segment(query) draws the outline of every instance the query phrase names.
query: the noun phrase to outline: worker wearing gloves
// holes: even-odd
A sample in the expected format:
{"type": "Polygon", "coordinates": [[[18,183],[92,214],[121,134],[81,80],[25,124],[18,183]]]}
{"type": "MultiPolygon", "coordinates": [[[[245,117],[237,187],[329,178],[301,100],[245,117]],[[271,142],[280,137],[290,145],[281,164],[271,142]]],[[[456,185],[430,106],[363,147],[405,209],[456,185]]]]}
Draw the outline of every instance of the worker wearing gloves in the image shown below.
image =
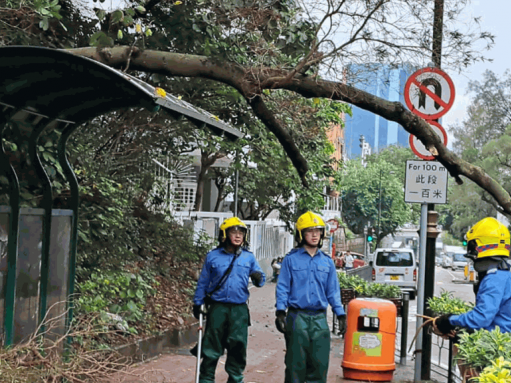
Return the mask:
{"type": "Polygon", "coordinates": [[[286,255],[283,261],[276,289],[276,328],[285,335],[287,349],[285,359],[285,383],[326,382],[329,363],[330,345],[330,333],[326,316],[326,309],[330,303],[339,323],[340,332],[344,333],[346,329],[346,316],[340,300],[340,288],[334,263],[331,258],[320,250],[325,233],[325,225],[321,217],[311,212],[301,215],[296,224],[295,239],[299,246],[286,255]]]}
{"type": "Polygon", "coordinates": [[[493,217],[487,217],[480,221],[471,228],[466,235],[467,242],[467,257],[472,258],[474,262],[474,269],[478,273],[479,283],[473,288],[476,295],[476,305],[472,310],[464,314],[458,315],[446,314],[435,319],[434,324],[436,333],[453,336],[455,328],[459,327],[471,330],[486,329],[491,331],[498,325],[502,332],[511,332],[511,277],[510,266],[507,262],[510,249],[510,234],[507,228],[493,217]]]}
{"type": "Polygon", "coordinates": [[[243,374],[246,364],[246,353],[248,336],[249,314],[247,303],[249,296],[248,286],[250,278],[256,287],[262,287],[265,282],[265,276],[254,255],[246,249],[247,226],[238,218],[234,217],[224,221],[220,227],[219,238],[219,246],[207,254],[198,282],[193,302],[193,312],[197,319],[201,313],[201,306],[206,303],[207,307],[207,324],[202,347],[202,359],[199,382],[214,382],[216,366],[220,357],[227,350],[225,369],[229,376],[228,383],[238,383],[243,382],[243,374]]]}

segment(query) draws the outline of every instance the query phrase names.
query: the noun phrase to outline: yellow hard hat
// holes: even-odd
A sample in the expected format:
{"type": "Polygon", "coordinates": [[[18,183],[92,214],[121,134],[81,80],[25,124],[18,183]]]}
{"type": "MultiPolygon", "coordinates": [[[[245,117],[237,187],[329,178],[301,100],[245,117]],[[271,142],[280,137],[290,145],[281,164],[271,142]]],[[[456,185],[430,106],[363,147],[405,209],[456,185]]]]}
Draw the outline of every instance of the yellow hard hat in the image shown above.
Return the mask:
{"type": "Polygon", "coordinates": [[[510,233],[506,226],[501,223],[493,217],[486,217],[474,225],[466,234],[467,244],[467,249],[469,253],[475,255],[478,259],[486,257],[497,256],[504,256],[509,257],[510,245],[510,233]]]}
{"type": "Polygon", "coordinates": [[[235,217],[232,217],[227,219],[220,225],[219,240],[220,242],[224,242],[226,240],[227,236],[227,230],[231,228],[237,227],[240,228],[245,231],[244,239],[244,243],[246,240],[246,236],[247,228],[246,224],[242,222],[239,218],[235,217]]]}
{"type": "Polygon", "coordinates": [[[319,247],[321,247],[324,234],[324,230],[326,226],[322,218],[318,215],[310,211],[308,211],[299,217],[296,223],[296,229],[295,238],[298,243],[301,243],[303,239],[302,231],[305,229],[316,228],[322,228],[323,231],[320,242],[319,247]]]}

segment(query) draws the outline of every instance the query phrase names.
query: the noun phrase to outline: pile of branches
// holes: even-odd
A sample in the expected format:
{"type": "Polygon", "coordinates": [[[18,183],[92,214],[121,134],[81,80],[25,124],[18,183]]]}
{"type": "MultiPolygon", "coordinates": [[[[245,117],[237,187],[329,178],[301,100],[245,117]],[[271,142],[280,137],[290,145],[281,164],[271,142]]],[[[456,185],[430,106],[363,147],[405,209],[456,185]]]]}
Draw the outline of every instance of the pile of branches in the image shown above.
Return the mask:
{"type": "Polygon", "coordinates": [[[125,372],[130,364],[130,360],[113,350],[103,346],[95,341],[100,334],[110,331],[107,327],[97,325],[98,321],[90,317],[76,321],[67,332],[63,331],[65,313],[45,321],[27,340],[11,347],[0,349],[0,382],[42,382],[55,383],[68,382],[72,383],[101,382],[114,373],[125,372]]]}

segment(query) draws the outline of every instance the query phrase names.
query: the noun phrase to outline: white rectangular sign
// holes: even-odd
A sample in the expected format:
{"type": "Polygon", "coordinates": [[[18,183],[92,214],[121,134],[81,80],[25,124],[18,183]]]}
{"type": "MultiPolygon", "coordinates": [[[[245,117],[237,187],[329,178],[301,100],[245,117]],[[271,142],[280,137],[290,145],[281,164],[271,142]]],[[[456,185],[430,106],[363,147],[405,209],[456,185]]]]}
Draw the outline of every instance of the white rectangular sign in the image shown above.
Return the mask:
{"type": "Polygon", "coordinates": [[[422,203],[447,204],[448,173],[444,166],[435,161],[426,161],[410,160],[406,162],[405,191],[405,202],[416,203],[422,203]]]}

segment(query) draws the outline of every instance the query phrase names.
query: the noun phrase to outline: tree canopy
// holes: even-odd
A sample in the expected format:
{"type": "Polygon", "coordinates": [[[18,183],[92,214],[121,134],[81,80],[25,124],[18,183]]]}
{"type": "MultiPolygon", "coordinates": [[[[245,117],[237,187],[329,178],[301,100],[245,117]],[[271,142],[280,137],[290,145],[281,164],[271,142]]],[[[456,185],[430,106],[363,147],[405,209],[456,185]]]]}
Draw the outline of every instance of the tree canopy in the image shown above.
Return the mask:
{"type": "Polygon", "coordinates": [[[409,222],[413,219],[413,206],[404,202],[403,184],[405,167],[401,161],[405,161],[413,156],[411,150],[392,146],[387,149],[369,157],[366,167],[358,159],[347,162],[341,172],[342,195],[342,216],[349,229],[358,234],[363,234],[365,225],[374,228],[376,248],[385,236],[395,234],[398,228],[409,222]]]}
{"type": "MultiPolygon", "coordinates": [[[[471,102],[468,108],[467,118],[456,126],[454,130],[455,141],[453,145],[455,151],[461,158],[478,166],[499,183],[507,193],[511,193],[511,176],[509,171],[511,167],[511,74],[508,70],[501,78],[491,71],[486,71],[481,81],[472,81],[469,85],[469,91],[471,95],[471,102]]],[[[449,193],[449,206],[445,207],[446,216],[443,222],[454,236],[461,239],[469,227],[479,220],[487,216],[494,216],[496,211],[508,216],[508,212],[496,203],[489,192],[480,188],[472,181],[463,186],[451,185],[449,193]]]]}
{"type": "MultiPolygon", "coordinates": [[[[302,1],[201,0],[196,2],[152,0],[142,3],[127,1],[122,8],[111,9],[100,3],[91,11],[84,5],[75,6],[71,1],[46,1],[11,2],[11,9],[1,10],[6,44],[27,43],[65,48],[78,55],[89,57],[116,68],[145,73],[144,77],[157,85],[164,79],[169,84],[192,85],[206,79],[225,84],[236,92],[257,119],[276,136],[305,185],[309,184],[306,174],[309,169],[307,161],[294,139],[289,124],[270,108],[272,93],[266,94],[266,90],[283,89],[305,98],[325,98],[349,103],[399,123],[410,133],[416,135],[458,182],[462,183],[460,176],[465,176],[484,189],[507,214],[511,214],[511,198],[507,190],[487,172],[444,147],[427,123],[410,112],[400,102],[390,102],[354,87],[354,77],[345,70],[348,64],[377,62],[394,65],[405,62],[424,67],[431,58],[432,2],[411,0],[388,0],[360,1],[323,0],[313,3],[302,1]],[[27,20],[26,14],[34,17],[27,20]]],[[[445,69],[462,69],[475,61],[484,60],[484,50],[492,45],[493,35],[478,29],[477,20],[472,20],[459,27],[467,1],[445,0],[443,59],[445,69]]]]}

